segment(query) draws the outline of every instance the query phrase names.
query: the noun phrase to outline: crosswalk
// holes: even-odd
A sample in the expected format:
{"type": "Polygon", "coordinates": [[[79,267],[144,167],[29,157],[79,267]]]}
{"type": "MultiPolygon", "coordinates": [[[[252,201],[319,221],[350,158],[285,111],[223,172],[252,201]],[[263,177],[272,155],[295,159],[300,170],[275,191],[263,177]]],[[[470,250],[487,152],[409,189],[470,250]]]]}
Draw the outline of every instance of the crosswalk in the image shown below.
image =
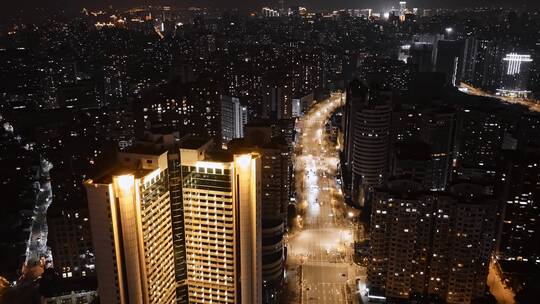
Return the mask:
{"type": "Polygon", "coordinates": [[[313,284],[306,284],[302,299],[302,303],[309,304],[325,304],[344,303],[348,303],[348,295],[346,285],[346,283],[315,283],[313,284]]]}

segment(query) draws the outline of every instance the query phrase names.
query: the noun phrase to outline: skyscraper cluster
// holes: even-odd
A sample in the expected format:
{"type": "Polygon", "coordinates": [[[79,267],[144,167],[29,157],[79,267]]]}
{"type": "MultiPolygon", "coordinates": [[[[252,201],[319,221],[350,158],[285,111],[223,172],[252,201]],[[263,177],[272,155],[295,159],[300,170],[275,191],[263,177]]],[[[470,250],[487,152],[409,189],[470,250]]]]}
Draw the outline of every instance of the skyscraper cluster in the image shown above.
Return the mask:
{"type": "MultiPolygon", "coordinates": [[[[480,37],[486,34],[481,31],[464,35],[457,28],[447,27],[438,35],[414,35],[411,44],[397,46],[399,59],[405,61],[408,71],[404,90],[395,79],[399,69],[385,69],[366,60],[348,87],[343,119],[344,149],[341,157],[344,176],[343,190],[347,201],[368,211],[370,238],[366,256],[367,272],[367,296],[373,300],[443,301],[450,303],[469,303],[485,296],[488,273],[514,283],[502,283],[517,292],[532,284],[537,262],[537,186],[539,179],[537,172],[537,127],[538,115],[527,108],[501,104],[499,98],[511,103],[533,97],[531,91],[535,56],[530,48],[515,48],[519,44],[492,38],[484,42],[480,37]],[[531,271],[526,273],[518,268],[528,264],[531,271]]],[[[515,30],[524,25],[515,22],[509,26],[515,30]]],[[[395,26],[406,26],[409,21],[405,20],[395,26]]],[[[525,38],[516,36],[514,42],[525,38]]]]}
{"type": "Polygon", "coordinates": [[[46,303],[90,302],[99,298],[102,303],[280,303],[297,300],[308,302],[324,288],[314,287],[327,274],[309,262],[329,262],[334,281],[349,281],[343,286],[331,285],[337,302],[344,294],[364,297],[364,290],[353,291],[356,280],[367,285],[366,295],[373,300],[468,303],[487,298],[486,278],[489,272],[519,299],[534,289],[539,262],[540,144],[540,49],[538,13],[486,7],[463,9],[411,8],[409,2],[397,1],[389,12],[353,7],[317,11],[275,0],[276,7],[233,10],[197,7],[151,6],[123,9],[114,7],[57,12],[38,9],[27,18],[22,11],[0,22],[0,190],[4,197],[0,219],[0,302],[24,303],[18,296],[40,297],[46,303]],[[305,235],[316,240],[304,251],[291,246],[305,235]],[[323,116],[329,121],[307,121],[302,118],[323,116]],[[366,278],[353,270],[366,266],[366,278]],[[298,140],[307,134],[315,136],[306,141],[298,140]],[[315,143],[314,147],[302,147],[303,142],[315,143]],[[305,160],[306,168],[294,167],[305,160]]]}

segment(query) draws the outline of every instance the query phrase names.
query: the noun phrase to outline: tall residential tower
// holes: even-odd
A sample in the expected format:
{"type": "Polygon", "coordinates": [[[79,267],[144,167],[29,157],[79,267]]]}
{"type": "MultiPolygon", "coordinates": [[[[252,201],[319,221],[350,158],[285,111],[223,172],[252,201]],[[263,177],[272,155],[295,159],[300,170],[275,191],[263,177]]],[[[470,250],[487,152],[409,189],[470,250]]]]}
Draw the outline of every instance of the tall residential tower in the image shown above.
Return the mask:
{"type": "Polygon", "coordinates": [[[390,92],[380,92],[368,87],[358,80],[351,81],[347,96],[345,122],[345,158],[348,169],[352,172],[351,193],[353,201],[357,201],[359,190],[367,190],[373,187],[382,185],[386,181],[389,162],[391,118],[392,112],[392,97],[390,92]]]}
{"type": "Polygon", "coordinates": [[[252,153],[233,155],[224,152],[214,153],[207,151],[208,144],[187,140],[182,145],[181,149],[184,213],[189,299],[189,303],[232,303],[245,304],[262,302],[261,215],[261,159],[258,154],[252,153]]]}
{"type": "Polygon", "coordinates": [[[96,259],[96,270],[98,281],[100,298],[103,303],[119,304],[136,303],[175,303],[175,282],[174,259],[170,199],[168,180],[167,151],[135,146],[125,152],[119,153],[116,165],[111,167],[102,174],[85,182],[87,193],[93,242],[96,259]]]}
{"type": "Polygon", "coordinates": [[[489,265],[495,244],[496,228],[498,226],[500,202],[492,197],[482,194],[482,187],[471,184],[458,184],[451,187],[449,193],[437,192],[425,192],[420,184],[407,180],[395,180],[388,183],[388,187],[375,191],[371,222],[370,262],[367,273],[370,292],[378,291],[378,295],[397,300],[416,300],[423,302],[439,299],[449,303],[470,303],[475,299],[484,296],[489,265]]]}

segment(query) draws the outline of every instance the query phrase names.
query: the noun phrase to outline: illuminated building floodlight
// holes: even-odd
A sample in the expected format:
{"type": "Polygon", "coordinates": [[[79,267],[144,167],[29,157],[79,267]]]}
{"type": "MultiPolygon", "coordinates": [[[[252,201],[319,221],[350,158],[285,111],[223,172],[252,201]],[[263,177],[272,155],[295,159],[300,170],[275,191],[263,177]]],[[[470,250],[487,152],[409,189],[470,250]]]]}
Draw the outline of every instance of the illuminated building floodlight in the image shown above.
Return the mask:
{"type": "Polygon", "coordinates": [[[235,161],[239,166],[243,168],[248,167],[252,159],[252,156],[249,154],[245,154],[237,157],[235,161]]]}
{"type": "Polygon", "coordinates": [[[133,175],[123,175],[117,177],[117,182],[122,191],[127,191],[132,188],[133,185],[135,180],[133,175]]]}
{"type": "Polygon", "coordinates": [[[508,62],[507,73],[507,75],[512,75],[519,74],[521,70],[521,64],[524,62],[531,62],[533,61],[530,55],[526,55],[514,53],[510,53],[506,55],[506,57],[502,60],[508,62]]]}
{"type": "Polygon", "coordinates": [[[408,50],[412,47],[411,46],[410,44],[404,44],[406,45],[402,45],[401,48],[403,50],[408,50]]]}

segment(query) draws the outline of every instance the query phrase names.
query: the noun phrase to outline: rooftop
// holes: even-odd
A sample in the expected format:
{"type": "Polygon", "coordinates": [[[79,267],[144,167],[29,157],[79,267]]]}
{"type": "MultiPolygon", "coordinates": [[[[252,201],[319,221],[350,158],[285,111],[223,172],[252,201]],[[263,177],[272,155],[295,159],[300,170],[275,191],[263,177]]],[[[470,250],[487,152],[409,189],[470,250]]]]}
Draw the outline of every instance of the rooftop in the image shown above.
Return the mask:
{"type": "Polygon", "coordinates": [[[166,149],[158,145],[151,143],[148,144],[140,142],[137,142],[132,145],[121,151],[119,152],[124,153],[142,154],[153,155],[157,156],[161,155],[167,151],[166,149]]]}
{"type": "Polygon", "coordinates": [[[239,138],[231,140],[228,144],[229,148],[236,153],[247,153],[252,152],[258,149],[273,149],[278,150],[282,148],[287,146],[283,138],[279,137],[277,138],[272,138],[270,142],[252,142],[245,138],[239,138]]]}
{"type": "Polygon", "coordinates": [[[211,150],[206,152],[205,162],[206,161],[227,162],[232,162],[233,160],[233,155],[230,151],[224,150],[211,150]]]}
{"type": "Polygon", "coordinates": [[[106,184],[112,183],[113,176],[132,175],[136,178],[141,178],[147,175],[153,171],[148,169],[134,169],[133,167],[129,167],[120,165],[116,165],[109,169],[97,174],[93,177],[87,181],[87,183],[106,184]]]}
{"type": "Polygon", "coordinates": [[[189,137],[181,141],[180,147],[184,149],[198,149],[210,142],[211,144],[212,140],[204,138],[196,137],[189,137]]]}

